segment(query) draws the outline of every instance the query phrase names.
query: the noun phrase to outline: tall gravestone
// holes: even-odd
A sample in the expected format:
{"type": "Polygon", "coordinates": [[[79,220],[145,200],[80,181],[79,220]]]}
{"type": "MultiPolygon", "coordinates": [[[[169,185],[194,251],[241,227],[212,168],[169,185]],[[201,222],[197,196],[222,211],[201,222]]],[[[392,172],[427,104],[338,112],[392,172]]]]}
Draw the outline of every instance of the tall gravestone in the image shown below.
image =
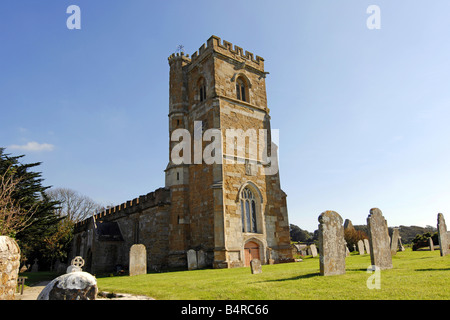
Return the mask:
{"type": "Polygon", "coordinates": [[[147,272],[147,255],[145,246],[142,244],[135,244],[130,248],[129,263],[129,275],[132,276],[144,274],[148,273],[147,272]]]}
{"type": "Polygon", "coordinates": [[[440,251],[440,255],[443,256],[449,254],[449,246],[447,233],[447,229],[444,217],[445,216],[441,213],[438,214],[437,223],[438,235],[440,251]]]}
{"type": "Polygon", "coordinates": [[[365,253],[364,248],[364,244],[363,240],[359,240],[357,244],[359,254],[362,255],[366,254],[365,253]]]}
{"type": "MultiPolygon", "coordinates": [[[[4,236],[0,236],[0,300],[14,300],[17,284],[20,262],[20,249],[16,241],[10,237],[4,236]]],[[[5,314],[4,314],[6,319],[6,312],[5,314]]]]}
{"type": "Polygon", "coordinates": [[[399,228],[394,228],[391,240],[391,255],[396,255],[398,249],[399,233],[399,228]]]}
{"type": "Polygon", "coordinates": [[[428,238],[429,243],[429,247],[430,251],[434,251],[434,244],[432,238],[430,238],[432,237],[428,238]]]}
{"type": "Polygon", "coordinates": [[[339,214],[333,211],[324,211],[319,217],[319,238],[320,270],[320,274],[323,276],[345,274],[345,265],[346,249],[344,237],[343,219],[339,214]]]}
{"type": "Polygon", "coordinates": [[[312,257],[317,257],[318,253],[317,254],[317,249],[315,245],[316,244],[311,244],[310,247],[312,257]]]}
{"type": "Polygon", "coordinates": [[[386,269],[392,269],[392,260],[390,247],[390,243],[388,231],[387,221],[383,216],[381,210],[377,208],[372,208],[368,217],[367,220],[369,235],[370,252],[371,260],[372,265],[377,267],[381,270],[386,269]]]}

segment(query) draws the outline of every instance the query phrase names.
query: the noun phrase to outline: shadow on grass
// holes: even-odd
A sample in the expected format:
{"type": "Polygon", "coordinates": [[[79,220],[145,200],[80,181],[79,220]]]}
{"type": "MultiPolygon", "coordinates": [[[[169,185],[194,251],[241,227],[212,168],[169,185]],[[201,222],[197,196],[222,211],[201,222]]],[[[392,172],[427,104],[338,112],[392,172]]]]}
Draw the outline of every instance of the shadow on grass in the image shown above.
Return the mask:
{"type": "Polygon", "coordinates": [[[311,273],[309,274],[301,275],[289,278],[282,279],[278,279],[262,281],[263,282],[276,282],[293,281],[302,279],[306,279],[318,276],[320,276],[320,273],[311,273]]]}
{"type": "Polygon", "coordinates": [[[428,268],[426,269],[416,269],[413,271],[450,271],[450,268],[428,268]]]}
{"type": "Polygon", "coordinates": [[[345,269],[347,273],[347,271],[358,271],[367,272],[367,269],[369,268],[347,268],[345,269]]]}

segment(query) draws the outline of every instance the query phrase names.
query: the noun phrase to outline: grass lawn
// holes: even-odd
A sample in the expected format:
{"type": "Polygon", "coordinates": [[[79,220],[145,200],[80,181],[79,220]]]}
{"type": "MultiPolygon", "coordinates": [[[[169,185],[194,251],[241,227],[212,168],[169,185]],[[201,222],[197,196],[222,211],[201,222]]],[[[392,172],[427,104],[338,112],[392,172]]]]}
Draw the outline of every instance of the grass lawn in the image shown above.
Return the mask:
{"type": "Polygon", "coordinates": [[[367,269],[371,264],[369,255],[352,255],[346,258],[346,274],[337,276],[319,276],[319,258],[305,258],[302,262],[272,265],[264,265],[262,274],[252,275],[249,268],[222,269],[211,269],[149,274],[131,277],[125,276],[97,278],[99,290],[117,293],[129,293],[150,296],[159,300],[282,300],[315,299],[421,299],[446,300],[450,299],[450,256],[440,257],[439,251],[412,251],[408,249],[404,252],[399,252],[393,258],[393,269],[387,270],[382,270],[380,275],[381,289],[368,289],[367,280],[374,273],[368,273],[367,269]]]}

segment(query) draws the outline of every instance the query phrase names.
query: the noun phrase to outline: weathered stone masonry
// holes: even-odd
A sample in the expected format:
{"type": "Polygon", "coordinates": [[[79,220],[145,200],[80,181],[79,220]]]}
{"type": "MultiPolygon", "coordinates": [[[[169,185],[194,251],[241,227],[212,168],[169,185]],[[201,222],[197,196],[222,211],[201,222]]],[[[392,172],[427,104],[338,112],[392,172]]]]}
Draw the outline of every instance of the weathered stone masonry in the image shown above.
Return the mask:
{"type": "MultiPolygon", "coordinates": [[[[170,161],[165,170],[166,177],[165,187],[147,195],[121,205],[88,219],[77,225],[72,254],[85,257],[91,272],[109,271],[120,265],[127,268],[130,248],[135,242],[144,244],[148,253],[147,265],[149,270],[171,267],[187,267],[186,253],[189,249],[200,250],[206,253],[205,260],[207,267],[225,268],[249,265],[250,259],[257,258],[264,264],[270,261],[280,262],[292,260],[286,200],[286,194],[281,190],[279,175],[263,175],[260,169],[267,165],[257,151],[246,145],[241,163],[227,163],[234,155],[226,154],[227,142],[224,138],[227,129],[255,130],[270,129],[270,119],[266,96],[264,59],[218,38],[214,35],[201,48],[190,57],[182,53],[169,56],[170,73],[169,96],[169,138],[176,129],[187,129],[194,138],[194,124],[202,123],[201,134],[212,128],[222,131],[222,163],[207,164],[192,155],[191,163],[176,164],[170,161]]],[[[172,151],[179,141],[169,141],[169,159],[172,151]]],[[[199,141],[201,150],[212,142],[199,141]]],[[[273,152],[269,140],[267,150],[273,152]]]]}

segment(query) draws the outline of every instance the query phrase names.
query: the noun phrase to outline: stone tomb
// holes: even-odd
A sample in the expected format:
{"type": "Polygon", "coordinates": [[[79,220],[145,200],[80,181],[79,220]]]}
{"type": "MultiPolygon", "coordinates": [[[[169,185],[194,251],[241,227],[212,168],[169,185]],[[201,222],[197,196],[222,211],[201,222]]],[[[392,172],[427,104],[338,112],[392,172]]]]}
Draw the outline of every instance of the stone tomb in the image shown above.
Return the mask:
{"type": "Polygon", "coordinates": [[[251,273],[254,274],[258,274],[262,273],[262,269],[261,262],[259,259],[252,259],[250,262],[251,269],[251,273]]]}
{"type": "Polygon", "coordinates": [[[142,244],[135,244],[130,248],[129,265],[129,274],[130,276],[134,276],[144,274],[148,273],[147,272],[147,256],[146,247],[142,244]]]}
{"type": "Polygon", "coordinates": [[[447,233],[447,229],[443,213],[439,213],[437,219],[438,239],[439,239],[440,255],[443,256],[449,254],[449,246],[447,233]]]}
{"type": "Polygon", "coordinates": [[[47,285],[41,292],[37,298],[37,300],[96,300],[98,290],[96,278],[90,274],[85,272],[70,272],[72,273],[67,273],[56,278],[47,285]]]}
{"type": "Polygon", "coordinates": [[[326,276],[333,275],[345,274],[345,268],[346,246],[345,246],[343,221],[342,217],[337,213],[333,211],[324,211],[319,217],[319,237],[320,269],[320,275],[326,276]]]}
{"type": "Polygon", "coordinates": [[[392,261],[389,238],[387,222],[383,216],[381,210],[377,208],[372,208],[368,217],[367,220],[369,235],[369,240],[371,256],[371,261],[372,265],[377,267],[381,270],[386,269],[392,269],[392,261]]]}

